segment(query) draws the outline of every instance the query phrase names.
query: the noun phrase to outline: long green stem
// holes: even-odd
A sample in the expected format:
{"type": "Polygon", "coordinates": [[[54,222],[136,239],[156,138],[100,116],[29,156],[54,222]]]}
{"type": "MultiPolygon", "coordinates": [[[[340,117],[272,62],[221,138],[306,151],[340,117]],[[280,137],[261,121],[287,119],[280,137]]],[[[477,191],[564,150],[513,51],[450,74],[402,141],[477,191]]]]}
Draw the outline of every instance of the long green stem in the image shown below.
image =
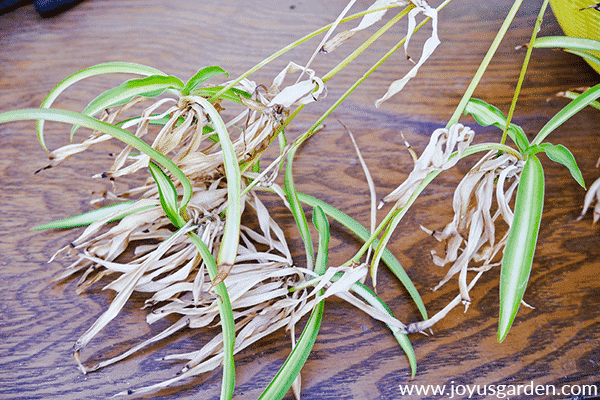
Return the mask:
{"type": "MultiPolygon", "coordinates": [[[[217,92],[209,100],[212,102],[219,98],[224,93],[233,87],[241,81],[260,69],[261,68],[299,45],[328,30],[332,27],[333,23],[331,23],[312,32],[288,45],[266,58],[262,61],[251,68],[217,92]]],[[[398,7],[398,5],[392,5],[376,9],[363,11],[352,15],[342,19],[339,23],[344,23],[364,16],[368,14],[380,11],[398,7]]]]}
{"type": "MultiPolygon", "coordinates": [[[[319,127],[326,118],[373,72],[399,48],[407,41],[405,37],[374,65],[339,98],[318,120],[305,134],[295,140],[293,144],[293,148],[297,148],[305,141],[314,134],[319,127]]],[[[354,51],[335,67],[322,77],[322,81],[326,82],[342,70],[347,66],[410,11],[411,7],[407,7],[389,21],[354,51]]],[[[272,140],[290,124],[305,106],[304,104],[297,107],[286,119],[276,131],[272,140]]],[[[234,82],[230,83],[226,88],[232,86],[237,82],[267,63],[284,53],[277,52],[244,74],[234,82]]],[[[331,24],[308,35],[296,42],[288,46],[290,49],[302,42],[316,35],[315,32],[320,33],[331,27],[331,24]]],[[[428,17],[415,28],[415,32],[417,31],[429,21],[428,17]]],[[[350,19],[365,13],[360,13],[342,20],[344,22],[350,19]]],[[[446,0],[437,10],[441,9],[452,0],[446,0]]]]}
{"type": "MultiPolygon", "coordinates": [[[[347,97],[405,43],[406,39],[406,35],[377,62],[340,97],[313,125],[312,127],[294,141],[291,148],[296,149],[304,142],[313,135],[323,122],[347,97]]],[[[381,36],[410,11],[411,7],[407,7],[390,20],[359,47],[335,67],[323,76],[322,80],[325,82],[333,77],[355,59],[381,36]]],[[[278,129],[273,137],[278,136],[299,113],[305,106],[300,104],[282,124],[278,129]]],[[[414,33],[418,31],[431,19],[427,17],[415,27],[414,33]]],[[[436,8],[438,12],[453,0],[446,0],[436,8]]],[[[331,25],[329,25],[319,32],[323,31],[331,25]]],[[[277,55],[269,57],[274,59],[277,55]]],[[[241,77],[247,76],[248,72],[241,77]]],[[[300,40],[305,40],[308,36],[300,40]]],[[[347,19],[342,20],[344,23],[347,19]]]]}
{"type": "MultiPolygon", "coordinates": [[[[294,141],[293,148],[297,148],[305,141],[312,136],[322,123],[347,97],[405,43],[407,37],[405,36],[377,62],[340,97],[313,125],[312,127],[294,141]]],[[[411,7],[407,7],[390,20],[359,47],[335,67],[323,76],[322,80],[325,82],[333,77],[355,59],[381,36],[410,11],[411,7]]],[[[279,132],[283,131],[287,126],[298,114],[305,106],[300,104],[294,111],[282,124],[274,136],[279,132]]],[[[414,32],[418,31],[431,19],[427,17],[416,26],[414,32]]],[[[261,63],[256,65],[263,65],[282,54],[278,52],[261,63]]],[[[438,12],[453,0],[446,0],[436,8],[438,12]]],[[[294,46],[303,41],[308,40],[308,36],[316,36],[311,34],[289,46],[294,46]]],[[[239,79],[247,76],[258,68],[256,67],[242,75],[239,79]]],[[[331,27],[329,25],[318,32],[320,33],[331,27]]],[[[356,16],[352,16],[341,21],[343,22],[356,16]]],[[[231,83],[228,87],[233,85],[231,83]]]]}
{"type": "Polygon", "coordinates": [[[494,40],[490,46],[483,60],[480,65],[467,89],[455,111],[451,117],[447,125],[447,128],[457,123],[474,91],[479,83],[484,73],[487,68],[512,22],[523,1],[524,0],[515,0],[512,7],[504,21],[494,40]]]}
{"type": "MultiPolygon", "coordinates": [[[[292,146],[297,147],[314,134],[314,130],[318,128],[327,117],[363,82],[389,58],[397,50],[405,43],[407,37],[404,37],[377,62],[359,79],[321,116],[306,133],[295,140],[292,146]]],[[[347,65],[346,61],[348,58],[341,63],[323,77],[329,79],[336,73],[339,72],[339,67],[343,64],[347,65]]],[[[415,31],[416,32],[422,28],[431,18],[427,17],[421,23],[416,26],[415,31]]],[[[435,10],[439,11],[453,0],[446,0],[435,10]]],[[[386,25],[373,35],[378,37],[381,30],[385,29],[386,30],[390,28],[386,25]]],[[[401,18],[405,14],[399,13],[393,20],[401,18]]],[[[353,59],[360,54],[355,52],[348,57],[353,56],[353,59]]],[[[368,47],[363,47],[361,51],[362,52],[368,47]]]]}
{"type": "Polygon", "coordinates": [[[522,66],[519,78],[515,90],[509,111],[507,118],[506,126],[505,126],[501,141],[502,144],[506,143],[508,132],[510,125],[521,89],[527,69],[536,38],[540,28],[549,0],[545,0],[540,9],[532,35],[530,43],[527,47],[527,51],[522,66]]]}
{"type": "Polygon", "coordinates": [[[323,82],[326,82],[342,70],[361,54],[372,44],[380,37],[386,32],[408,13],[414,6],[409,6],[404,9],[395,16],[383,26],[360,46],[357,48],[341,62],[335,67],[322,77],[323,82]]]}

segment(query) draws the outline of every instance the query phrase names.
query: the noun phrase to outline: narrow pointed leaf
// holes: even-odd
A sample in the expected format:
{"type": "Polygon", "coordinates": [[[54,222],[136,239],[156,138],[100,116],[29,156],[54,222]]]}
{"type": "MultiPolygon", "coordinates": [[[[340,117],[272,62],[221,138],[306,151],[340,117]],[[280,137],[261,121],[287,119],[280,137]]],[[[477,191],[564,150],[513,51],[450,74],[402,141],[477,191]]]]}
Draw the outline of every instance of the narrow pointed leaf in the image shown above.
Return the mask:
{"type": "MultiPolygon", "coordinates": [[[[116,87],[108,90],[98,96],[89,103],[81,114],[92,116],[107,108],[124,104],[137,96],[152,97],[159,96],[167,90],[172,89],[182,90],[184,86],[183,82],[174,76],[152,75],[145,78],[129,80],[116,87]]],[[[71,141],[73,138],[74,134],[78,126],[74,126],[71,132],[71,141]]]]}
{"type": "MultiPolygon", "coordinates": [[[[283,398],[289,390],[297,377],[309,356],[316,340],[321,323],[324,306],[324,301],[319,301],[313,310],[305,327],[297,343],[281,368],[268,386],[259,398],[266,400],[278,400],[283,398]]],[[[318,205],[314,207],[313,218],[313,222],[319,233],[318,249],[317,258],[315,264],[315,272],[321,275],[325,272],[327,266],[329,238],[330,240],[329,224],[323,210],[318,205]]],[[[323,290],[319,292],[322,294],[323,290]]]]}
{"type": "Polygon", "coordinates": [[[223,153],[223,160],[226,178],[227,178],[228,204],[224,231],[221,245],[218,256],[218,263],[221,264],[233,265],[237,254],[240,232],[242,207],[241,186],[241,173],[237,157],[226,126],[218,112],[208,100],[202,97],[194,97],[194,100],[198,102],[207,112],[213,124],[213,126],[218,136],[223,153]]]}
{"type": "MultiPolygon", "coordinates": [[[[500,110],[494,106],[487,103],[482,100],[471,98],[468,103],[464,111],[465,115],[471,114],[476,121],[482,126],[486,127],[492,125],[505,130],[507,119],[500,110]]],[[[529,146],[528,140],[522,128],[516,125],[511,123],[507,133],[509,136],[522,152],[529,146]]]]}
{"type": "MultiPolygon", "coordinates": [[[[114,73],[134,74],[147,76],[154,75],[167,75],[159,70],[151,67],[135,63],[119,62],[109,62],[100,64],[84,69],[73,74],[66,78],[62,81],[50,91],[39,108],[48,109],[62,92],[72,85],[86,78],[99,75],[114,73]]],[[[44,120],[38,120],[36,126],[36,130],[40,143],[45,150],[48,150],[45,144],[43,132],[44,120]]]]}
{"type": "Polygon", "coordinates": [[[189,95],[193,89],[207,80],[213,77],[224,74],[228,76],[227,72],[219,66],[210,66],[201,69],[191,78],[188,81],[182,91],[182,95],[189,95]]]}
{"type": "MultiPolygon", "coordinates": [[[[149,119],[147,124],[152,125],[163,126],[167,124],[170,120],[170,116],[164,116],[166,117],[149,119]]],[[[113,124],[118,127],[122,127],[123,125],[128,124],[139,123],[142,119],[142,117],[135,117],[123,120],[113,124]]],[[[178,127],[181,123],[185,122],[183,117],[179,117],[177,121],[173,127],[178,127]]]]}
{"type": "Polygon", "coordinates": [[[177,202],[178,196],[177,192],[173,183],[160,167],[153,162],[149,162],[149,169],[157,185],[159,193],[160,201],[162,207],[170,221],[175,227],[180,228],[185,224],[185,220],[179,215],[177,202]]]}
{"type": "Polygon", "coordinates": [[[315,272],[321,275],[324,273],[327,267],[328,259],[328,248],[330,240],[330,234],[329,223],[325,214],[321,207],[317,205],[313,209],[313,223],[319,233],[318,251],[315,263],[315,272]]]}
{"type": "Polygon", "coordinates": [[[600,97],[600,84],[597,84],[589,89],[572,101],[555,115],[553,118],[545,124],[532,142],[532,144],[540,144],[552,132],[560,126],[567,120],[591,103],[600,97]]]}
{"type": "MultiPolygon", "coordinates": [[[[217,268],[230,266],[234,265],[238,250],[241,223],[242,205],[243,199],[241,195],[241,173],[237,157],[226,126],[218,112],[208,100],[199,96],[194,96],[193,100],[199,103],[207,113],[218,135],[223,155],[223,162],[227,183],[227,195],[228,203],[225,224],[217,259],[217,268]]],[[[224,277],[220,275],[220,270],[216,276],[209,271],[213,283],[217,283],[215,289],[221,300],[219,308],[223,335],[224,367],[221,394],[221,400],[232,399],[235,382],[235,367],[233,354],[235,342],[235,324],[227,290],[223,281],[224,277]]]]}
{"type": "MultiPolygon", "coordinates": [[[[91,211],[51,222],[31,228],[31,230],[60,229],[71,228],[81,226],[89,225],[114,213],[130,208],[136,201],[126,201],[114,204],[91,211]]],[[[109,222],[115,221],[133,213],[142,211],[154,206],[146,206],[137,209],[122,213],[109,222]]]]}
{"type": "Polygon", "coordinates": [[[500,281],[500,310],[498,332],[498,341],[502,342],[506,337],[512,325],[524,295],[530,274],[540,225],[544,199],[544,175],[541,163],[536,155],[530,155],[524,166],[517,191],[513,223],[510,229],[502,261],[500,281]]]}
{"type": "Polygon", "coordinates": [[[595,51],[600,52],[600,41],[591,39],[563,36],[550,36],[546,37],[541,37],[536,39],[533,46],[535,48],[558,48],[585,51],[595,51]]]}
{"type": "MultiPolygon", "coordinates": [[[[229,296],[224,282],[221,282],[214,287],[215,292],[218,296],[217,305],[218,305],[222,328],[224,352],[223,367],[223,375],[220,400],[228,400],[232,398],[235,385],[235,365],[233,355],[233,349],[235,342],[235,325],[232,308],[229,296]]],[[[207,247],[201,239],[193,232],[189,232],[188,235],[198,250],[204,262],[211,279],[214,280],[218,277],[218,270],[217,263],[207,247]]]]}
{"type": "Polygon", "coordinates": [[[576,181],[585,189],[585,184],[584,179],[575,159],[573,155],[565,146],[561,145],[554,145],[550,143],[542,143],[540,146],[546,154],[551,160],[561,164],[568,168],[571,174],[576,181]]]}
{"type": "MultiPolygon", "coordinates": [[[[367,303],[376,308],[393,316],[393,314],[385,302],[370,289],[366,286],[359,282],[356,282],[351,288],[351,290],[362,297],[367,303]]],[[[417,362],[415,353],[407,334],[401,333],[400,329],[386,324],[391,331],[408,358],[411,369],[411,377],[414,377],[416,373],[417,362]]]]}
{"type": "Polygon", "coordinates": [[[93,116],[100,111],[108,107],[125,104],[135,96],[155,97],[163,93],[169,89],[175,89],[179,90],[183,88],[183,83],[180,79],[173,76],[154,75],[143,78],[130,80],[125,82],[118,86],[104,92],[89,103],[82,113],[85,115],[93,116]]]}
{"type": "Polygon", "coordinates": [[[259,398],[259,400],[279,400],[284,397],[292,385],[309,356],[316,340],[319,330],[322,318],[324,307],[324,302],[320,301],[314,308],[300,337],[294,348],[286,360],[284,364],[259,398]]]}
{"type": "Polygon", "coordinates": [[[48,120],[82,126],[91,129],[108,134],[147,155],[152,159],[160,164],[172,173],[181,183],[183,187],[183,196],[179,213],[184,216],[187,204],[191,198],[192,190],[191,184],[185,175],[171,160],[131,133],[125,130],[82,114],[66,110],[48,109],[23,109],[0,113],[0,123],[29,120],[48,120]]]}

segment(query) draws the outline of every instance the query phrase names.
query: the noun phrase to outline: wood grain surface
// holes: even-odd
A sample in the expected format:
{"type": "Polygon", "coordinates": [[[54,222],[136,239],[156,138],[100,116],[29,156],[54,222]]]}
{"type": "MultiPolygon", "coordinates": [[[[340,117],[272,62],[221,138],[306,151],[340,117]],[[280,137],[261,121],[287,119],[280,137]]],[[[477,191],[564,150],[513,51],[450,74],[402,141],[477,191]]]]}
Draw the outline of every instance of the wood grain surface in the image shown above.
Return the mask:
{"type": "MultiPolygon", "coordinates": [[[[600,385],[600,239],[590,215],[577,222],[585,193],[565,169],[543,157],[547,186],[547,199],[532,274],[524,299],[536,309],[521,309],[509,336],[501,345],[496,342],[499,270],[487,272],[472,292],[473,303],[466,314],[458,307],[434,328],[434,336],[410,335],[418,358],[418,374],[412,381],[406,358],[385,326],[338,299],[327,300],[321,333],[302,374],[303,399],[402,399],[398,385],[557,385],[600,385]]],[[[77,296],[75,279],[56,284],[49,281],[66,266],[60,262],[46,263],[54,252],[74,239],[80,230],[28,231],[32,226],[89,210],[93,194],[109,188],[107,182],[90,178],[109,164],[110,145],[79,155],[58,168],[32,174],[47,164],[47,156],[37,142],[33,122],[0,125],[0,399],[105,399],[120,391],[152,384],[173,376],[183,365],[157,359],[168,354],[195,350],[219,330],[187,330],[117,364],[84,376],[71,356],[73,343],[109,305],[114,294],[99,285],[77,296]]],[[[191,0],[88,0],[49,20],[40,18],[30,4],[0,17],[0,111],[38,106],[52,87],[74,71],[105,61],[126,61],[144,63],[185,79],[204,66],[220,65],[234,77],[286,44],[334,20],[347,1],[338,0],[195,1],[191,0]]],[[[368,225],[368,188],[354,150],[337,117],[355,134],[381,197],[403,182],[413,165],[400,134],[420,153],[433,130],[445,125],[512,3],[507,0],[488,2],[465,0],[454,2],[439,14],[441,46],[406,89],[377,110],[373,105],[391,83],[410,69],[401,50],[369,79],[327,120],[325,128],[303,146],[297,157],[295,172],[298,189],[319,197],[368,225]]],[[[431,316],[459,293],[455,279],[436,292],[431,290],[447,271],[432,264],[429,251],[441,247],[418,227],[440,228],[450,221],[453,188],[475,160],[470,158],[432,183],[401,223],[390,246],[418,287],[431,316]]],[[[554,96],[557,91],[599,83],[600,78],[578,57],[558,51],[535,50],[514,121],[532,137],[567,102],[554,96]]],[[[524,53],[514,48],[528,40],[541,0],[526,0],[475,95],[507,111],[524,53]]],[[[290,349],[289,334],[281,330],[237,356],[235,399],[256,399],[284,361],[290,349]]],[[[86,364],[115,355],[162,329],[145,323],[144,296],[136,294],[120,315],[83,350],[86,364]]],[[[552,135],[550,140],[572,149],[588,185],[600,175],[595,165],[600,154],[598,110],[585,109],[552,135]]],[[[329,97],[306,108],[289,129],[290,138],[301,134],[356,79],[406,32],[402,22],[344,72],[328,82],[329,97]]],[[[217,399],[222,376],[218,370],[141,398],[178,399],[217,399]]],[[[399,283],[382,268],[378,292],[405,324],[419,320],[418,312],[399,283]]],[[[65,92],[55,107],[80,111],[92,97],[123,80],[122,76],[86,80],[65,92]]],[[[289,61],[306,62],[317,42],[309,42],[259,71],[253,79],[267,85],[289,61]]],[[[346,261],[361,244],[336,223],[332,224],[331,265],[346,261]]],[[[265,198],[283,222],[299,261],[302,249],[288,213],[275,198],[265,198]]],[[[316,60],[314,68],[322,75],[347,54],[353,43],[316,60]]],[[[48,124],[47,143],[51,149],[67,142],[68,129],[59,124],[48,124]]],[[[477,132],[476,142],[499,139],[499,130],[478,128],[467,118],[477,132]]],[[[561,34],[555,18],[548,12],[540,35],[561,34]]],[[[415,37],[408,51],[416,58],[428,33],[429,27],[415,37]]],[[[405,398],[449,398],[445,396],[412,395],[405,398]]],[[[530,398],[569,398],[557,395],[530,398]]],[[[359,1],[361,9],[371,2],[359,1]]]]}

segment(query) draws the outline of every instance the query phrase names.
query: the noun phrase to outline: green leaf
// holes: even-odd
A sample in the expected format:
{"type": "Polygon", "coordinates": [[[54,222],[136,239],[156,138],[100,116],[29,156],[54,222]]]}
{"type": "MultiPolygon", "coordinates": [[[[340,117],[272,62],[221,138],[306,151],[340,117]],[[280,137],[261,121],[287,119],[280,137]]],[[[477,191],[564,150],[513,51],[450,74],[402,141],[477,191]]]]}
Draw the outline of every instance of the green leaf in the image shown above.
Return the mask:
{"type": "MultiPolygon", "coordinates": [[[[311,313],[308,322],[295,346],[283,365],[265,390],[259,398],[267,400],[278,400],[284,397],[296,379],[309,356],[317,337],[321,323],[324,306],[323,300],[320,300],[311,313]]],[[[328,253],[328,248],[330,237],[329,224],[323,210],[318,205],[313,208],[313,222],[319,234],[318,249],[317,258],[315,264],[315,272],[321,275],[324,273],[327,267],[328,253]]],[[[319,294],[323,293],[322,289],[319,294]]]]}
{"type": "Polygon", "coordinates": [[[151,173],[157,185],[159,193],[160,203],[168,218],[175,227],[180,228],[184,226],[186,222],[178,212],[178,204],[177,206],[178,195],[175,186],[171,180],[158,165],[151,161],[148,166],[151,173]]]}
{"type": "Polygon", "coordinates": [[[500,280],[500,310],[498,332],[498,341],[502,342],[506,337],[512,325],[522,300],[531,271],[541,219],[544,201],[544,175],[542,166],[537,156],[530,154],[524,165],[517,191],[513,221],[510,228],[502,262],[500,280]]]}
{"type": "MultiPolygon", "coordinates": [[[[208,115],[219,138],[223,156],[223,162],[227,184],[227,191],[228,205],[226,211],[226,217],[224,229],[218,253],[216,266],[207,268],[219,299],[219,306],[223,337],[223,376],[221,392],[221,400],[232,399],[235,384],[235,365],[234,361],[235,329],[233,314],[227,290],[223,280],[224,278],[218,268],[225,268],[234,265],[237,255],[240,235],[242,207],[241,184],[241,174],[237,157],[226,126],[218,112],[208,100],[199,96],[190,96],[190,100],[197,102],[208,115]]],[[[201,242],[196,244],[201,247],[201,242]]],[[[197,237],[198,242],[202,241],[197,237]]]]}
{"type": "Polygon", "coordinates": [[[188,81],[182,91],[182,95],[189,95],[193,89],[195,89],[198,85],[215,76],[219,75],[224,74],[228,77],[227,71],[218,66],[210,66],[201,69],[192,77],[188,81]]]}
{"type": "Polygon", "coordinates": [[[194,96],[190,99],[199,103],[207,113],[218,136],[222,151],[224,168],[227,181],[227,192],[228,204],[226,212],[226,220],[220,248],[219,247],[218,261],[219,265],[234,265],[237,254],[239,241],[242,209],[241,184],[241,173],[238,160],[226,126],[218,112],[208,100],[199,96],[194,96]]]}
{"type": "Polygon", "coordinates": [[[553,131],[563,124],[567,120],[591,103],[600,97],[600,84],[597,84],[589,89],[572,101],[555,115],[552,119],[545,124],[531,143],[534,144],[539,144],[553,131]]]}
{"type": "Polygon", "coordinates": [[[600,42],[592,39],[581,38],[565,36],[549,36],[547,37],[541,37],[536,39],[533,46],[535,48],[558,48],[583,51],[596,51],[600,52],[600,42]]]}
{"type": "Polygon", "coordinates": [[[207,138],[210,140],[214,142],[214,143],[218,143],[219,142],[219,138],[218,134],[214,133],[213,134],[214,130],[211,126],[205,125],[203,128],[202,135],[211,135],[207,138]]]}
{"type": "Polygon", "coordinates": [[[292,214],[294,218],[304,244],[306,258],[307,268],[311,270],[314,268],[314,250],[306,216],[298,200],[298,193],[295,188],[293,177],[293,160],[296,149],[295,147],[288,152],[285,174],[285,178],[284,191],[289,202],[292,214]]]}
{"type": "MultiPolygon", "coordinates": [[[[184,85],[182,81],[174,76],[154,75],[145,78],[129,80],[116,87],[108,90],[98,96],[89,103],[81,114],[92,116],[107,108],[124,104],[137,96],[154,97],[159,95],[170,89],[174,89],[181,90],[184,85]]],[[[73,138],[74,134],[78,127],[74,126],[71,133],[71,141],[73,138]]]]}
{"type": "MultiPolygon", "coordinates": [[[[296,192],[299,200],[308,205],[314,207],[318,206],[330,217],[340,223],[364,241],[368,240],[371,235],[370,231],[353,218],[325,202],[312,196],[300,192],[296,192]]],[[[382,254],[382,259],[401,282],[407,290],[415,303],[424,319],[428,319],[426,308],[417,290],[412,281],[399,262],[389,250],[385,248],[382,254]]],[[[379,242],[377,238],[373,243],[376,247],[379,242]]]]}
{"type": "Polygon", "coordinates": [[[257,174],[260,173],[260,159],[257,159],[255,163],[253,163],[251,168],[252,172],[257,173],[257,174]]]}
{"type": "MultiPolygon", "coordinates": [[[[232,398],[235,385],[235,364],[233,354],[233,350],[235,342],[235,325],[232,308],[229,296],[224,282],[220,282],[215,286],[214,290],[217,295],[217,303],[220,315],[223,338],[224,357],[223,364],[223,375],[220,400],[228,400],[232,398]]],[[[218,270],[217,263],[207,246],[198,235],[193,232],[189,232],[188,235],[198,250],[204,262],[210,277],[214,281],[218,275],[218,270]]]]}
{"type": "MultiPolygon", "coordinates": [[[[387,313],[394,317],[394,315],[384,301],[365,285],[357,281],[350,289],[354,292],[359,295],[368,303],[379,310],[387,313]]],[[[407,334],[402,334],[400,328],[386,325],[391,331],[408,358],[411,369],[411,376],[413,379],[416,373],[417,362],[415,353],[407,334]]],[[[335,275],[333,281],[337,279],[334,279],[339,277],[335,275]]]]}
{"type": "MultiPolygon", "coordinates": [[[[91,211],[51,222],[31,228],[31,230],[60,229],[72,228],[75,227],[89,225],[97,221],[107,217],[115,213],[129,209],[136,201],[126,201],[107,206],[91,211]]],[[[119,214],[109,221],[107,222],[113,222],[123,218],[128,215],[154,207],[155,206],[145,206],[119,214]]]]}
{"type": "Polygon", "coordinates": [[[312,350],[318,334],[322,318],[324,307],[324,302],[320,301],[314,308],[300,337],[284,364],[259,398],[259,400],[279,400],[284,397],[300,372],[312,350]]]}
{"type": "Polygon", "coordinates": [[[326,216],[321,207],[317,205],[313,209],[313,222],[319,234],[319,239],[317,255],[315,263],[315,272],[321,275],[324,274],[327,267],[328,259],[328,249],[330,238],[330,233],[329,224],[326,216]]]}
{"type": "MultiPolygon", "coordinates": [[[[148,120],[148,124],[151,125],[164,126],[170,120],[170,116],[166,116],[161,118],[148,120]]],[[[135,117],[123,120],[113,124],[116,126],[121,127],[127,123],[131,123],[135,121],[135,123],[139,123],[142,119],[142,117],[135,117]]],[[[174,126],[177,127],[183,123],[185,119],[183,117],[179,117],[177,121],[174,126]]],[[[157,114],[152,115],[156,116],[157,114]]]]}
{"type": "MultiPolygon", "coordinates": [[[[251,97],[251,94],[243,90],[232,88],[220,94],[214,100],[223,99],[235,102],[241,104],[240,97],[249,98],[251,97]]],[[[222,86],[217,86],[215,87],[199,88],[192,90],[191,94],[209,98],[209,97],[213,97],[216,93],[220,93],[223,88],[222,86]]]]}
{"type": "MultiPolygon", "coordinates": [[[[492,125],[504,130],[507,122],[506,118],[500,110],[494,106],[487,103],[479,99],[472,98],[468,102],[464,112],[464,115],[471,114],[476,121],[476,122],[485,127],[492,125]]],[[[522,128],[516,125],[511,123],[507,132],[509,136],[522,152],[529,146],[528,140],[522,128]]]]}
{"type": "MultiPolygon", "coordinates": [[[[233,266],[237,257],[240,234],[242,209],[241,182],[241,174],[237,157],[226,126],[218,112],[208,100],[199,96],[194,96],[190,98],[201,105],[207,113],[218,136],[222,151],[225,174],[227,181],[227,193],[228,203],[225,224],[217,259],[218,267],[233,266]]],[[[219,270],[216,276],[209,270],[213,284],[217,282],[215,289],[217,294],[220,298],[220,314],[223,336],[224,367],[221,394],[221,399],[232,399],[235,383],[235,366],[234,362],[235,326],[229,296],[224,282],[218,282],[222,277],[219,270]]]]}
{"type": "MultiPolygon", "coordinates": [[[[66,78],[62,81],[50,91],[42,103],[40,108],[46,109],[50,107],[59,95],[70,86],[86,78],[103,74],[118,73],[133,74],[149,76],[150,75],[167,75],[158,69],[134,63],[118,62],[109,62],[100,64],[84,69],[73,74],[66,78]]],[[[36,126],[37,137],[43,147],[47,152],[48,150],[45,144],[43,132],[44,120],[38,120],[36,126]]]]}
{"type": "Polygon", "coordinates": [[[192,194],[192,188],[191,184],[185,175],[171,160],[131,133],[123,129],[82,114],[66,110],[50,109],[21,109],[0,113],[0,123],[29,120],[48,120],[82,126],[94,130],[111,135],[115,138],[147,155],[167,169],[175,177],[180,181],[183,187],[183,195],[179,213],[181,215],[185,215],[185,210],[192,194]]]}
{"type": "MultiPolygon", "coordinates": [[[[561,94],[561,96],[569,99],[573,100],[577,98],[582,94],[570,91],[566,91],[561,94]]],[[[598,110],[600,110],[600,102],[596,101],[592,101],[587,105],[598,110]]]]}
{"type": "Polygon", "coordinates": [[[586,60],[599,66],[600,66],[600,58],[586,51],[574,50],[565,50],[566,52],[574,54],[586,60]]]}
{"type": "Polygon", "coordinates": [[[581,172],[573,155],[569,150],[569,149],[562,145],[554,145],[550,143],[543,143],[539,145],[551,160],[561,164],[567,167],[573,177],[584,189],[586,188],[584,180],[581,172]]]}
{"type": "Polygon", "coordinates": [[[153,97],[160,95],[169,89],[181,90],[183,87],[183,82],[178,78],[173,76],[153,75],[144,78],[134,79],[124,82],[120,85],[104,92],[89,103],[82,113],[85,115],[93,116],[100,111],[106,108],[126,103],[136,96],[153,97]]]}

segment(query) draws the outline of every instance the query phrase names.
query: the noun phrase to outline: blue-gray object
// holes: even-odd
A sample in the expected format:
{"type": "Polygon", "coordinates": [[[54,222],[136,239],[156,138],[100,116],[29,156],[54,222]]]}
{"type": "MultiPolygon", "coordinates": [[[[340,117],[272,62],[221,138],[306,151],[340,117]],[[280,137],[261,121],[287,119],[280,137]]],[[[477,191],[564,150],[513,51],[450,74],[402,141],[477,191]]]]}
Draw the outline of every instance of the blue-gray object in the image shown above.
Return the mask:
{"type": "Polygon", "coordinates": [[[84,0],[10,0],[0,0],[0,15],[4,14],[26,5],[33,3],[36,10],[42,17],[50,17],[65,11],[84,0]]]}
{"type": "Polygon", "coordinates": [[[39,14],[44,17],[54,16],[68,9],[81,2],[83,0],[36,0],[34,3],[34,7],[39,14]]]}
{"type": "Polygon", "coordinates": [[[0,0],[0,14],[2,14],[7,13],[27,4],[33,3],[33,0],[0,0]]]}

